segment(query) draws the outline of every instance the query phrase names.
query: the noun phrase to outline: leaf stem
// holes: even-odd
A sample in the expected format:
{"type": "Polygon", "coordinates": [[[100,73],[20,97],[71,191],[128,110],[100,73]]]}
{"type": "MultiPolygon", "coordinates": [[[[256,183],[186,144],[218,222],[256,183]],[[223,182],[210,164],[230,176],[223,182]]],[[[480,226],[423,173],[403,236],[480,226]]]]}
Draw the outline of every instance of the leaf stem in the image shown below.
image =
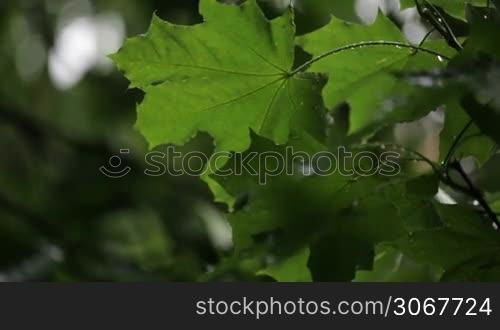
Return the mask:
{"type": "Polygon", "coordinates": [[[497,229],[500,229],[500,222],[495,212],[491,208],[488,203],[485,199],[483,193],[476,187],[463,168],[459,161],[456,161],[451,164],[452,168],[458,172],[464,181],[467,185],[467,188],[461,186],[455,183],[451,180],[449,180],[448,184],[458,190],[462,191],[475,199],[483,209],[487,215],[490,220],[496,225],[497,229]]]}
{"type": "Polygon", "coordinates": [[[369,41],[356,43],[336,48],[314,58],[306,62],[302,65],[297,68],[288,75],[293,76],[306,70],[313,64],[325,58],[330,56],[341,52],[360,48],[382,46],[387,46],[399,48],[413,49],[413,50],[427,53],[441,58],[445,60],[450,60],[450,58],[436,51],[430,49],[401,42],[389,41],[369,41]]]}
{"type": "Polygon", "coordinates": [[[460,132],[455,138],[452,144],[449,149],[447,154],[443,162],[443,165],[446,169],[448,166],[450,161],[463,137],[470,127],[472,126],[473,122],[472,120],[468,120],[470,121],[464,126],[460,132]]]}

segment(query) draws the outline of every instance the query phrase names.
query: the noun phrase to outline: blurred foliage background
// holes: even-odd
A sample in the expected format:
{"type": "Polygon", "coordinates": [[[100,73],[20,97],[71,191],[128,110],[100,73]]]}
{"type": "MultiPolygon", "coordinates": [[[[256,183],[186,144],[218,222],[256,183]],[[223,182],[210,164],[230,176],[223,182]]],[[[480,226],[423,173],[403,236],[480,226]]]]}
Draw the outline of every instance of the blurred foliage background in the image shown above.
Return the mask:
{"type": "MultiPolygon", "coordinates": [[[[148,177],[144,175],[144,156],[148,148],[140,134],[133,130],[136,106],[143,96],[136,90],[128,90],[128,83],[114,68],[107,55],[118,50],[126,37],[143,33],[147,30],[153,11],[162,18],[180,24],[192,24],[201,21],[195,0],[5,0],[0,2],[0,71],[2,75],[0,88],[0,281],[195,281],[209,278],[223,280],[257,280],[252,264],[226,262],[223,277],[211,277],[210,273],[231,251],[231,232],[223,216],[224,208],[213,203],[207,187],[196,177],[148,177]],[[107,178],[98,170],[123,149],[129,149],[130,153],[122,156],[126,165],[132,168],[131,174],[119,180],[107,178]]],[[[371,22],[380,8],[400,22],[410,41],[419,41],[427,31],[413,10],[400,11],[398,1],[367,0],[354,8],[351,1],[296,1],[298,33],[305,33],[328,23],[329,15],[322,5],[336,5],[343,19],[371,22]]],[[[443,119],[434,117],[398,129],[401,140],[418,139],[421,151],[436,159],[436,133],[443,119]]],[[[262,6],[271,18],[288,5],[289,0],[262,0],[262,6]]],[[[180,151],[199,150],[211,151],[211,140],[201,135],[180,151]]],[[[410,264],[408,275],[400,280],[432,280],[433,274],[411,272],[414,266],[410,264]]],[[[399,280],[383,273],[386,279],[399,280]]]]}

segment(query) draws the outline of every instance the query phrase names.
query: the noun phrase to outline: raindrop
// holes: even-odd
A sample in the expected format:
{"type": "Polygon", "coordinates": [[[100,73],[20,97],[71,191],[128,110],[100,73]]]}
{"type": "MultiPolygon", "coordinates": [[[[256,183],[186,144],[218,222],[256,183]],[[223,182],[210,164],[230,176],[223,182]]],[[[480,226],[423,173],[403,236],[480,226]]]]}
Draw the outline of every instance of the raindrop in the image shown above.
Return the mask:
{"type": "Polygon", "coordinates": [[[444,62],[445,61],[443,57],[441,56],[437,56],[437,58],[440,62],[444,62]]]}

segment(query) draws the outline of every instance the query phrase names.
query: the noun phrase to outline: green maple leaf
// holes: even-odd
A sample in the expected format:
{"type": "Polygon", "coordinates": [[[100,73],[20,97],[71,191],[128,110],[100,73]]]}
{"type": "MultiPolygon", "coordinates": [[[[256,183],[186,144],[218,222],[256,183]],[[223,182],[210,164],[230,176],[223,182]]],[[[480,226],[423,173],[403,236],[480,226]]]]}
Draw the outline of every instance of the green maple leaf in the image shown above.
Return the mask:
{"type": "Polygon", "coordinates": [[[500,246],[498,239],[498,234],[488,220],[481,216],[475,211],[467,207],[441,205],[437,204],[436,208],[441,218],[441,226],[413,232],[406,237],[390,244],[408,256],[422,263],[440,267],[445,271],[444,279],[452,280],[466,275],[470,277],[461,280],[481,279],[490,278],[490,271],[497,274],[500,268],[500,261],[498,257],[500,246]]]}
{"type": "Polygon", "coordinates": [[[314,85],[316,78],[309,75],[289,75],[294,62],[294,43],[295,29],[292,10],[288,10],[284,15],[272,21],[267,20],[254,0],[248,1],[241,6],[222,4],[214,0],[201,0],[200,11],[205,19],[204,23],[192,26],[173,25],[154,16],[149,32],[145,35],[130,39],[113,59],[131,82],[131,86],[141,88],[146,94],[143,104],[139,105],[137,126],[152,147],[165,143],[184,144],[199,132],[208,132],[214,139],[218,151],[244,151],[250,146],[250,130],[279,144],[285,143],[289,135],[289,123],[295,111],[302,103],[300,97],[294,97],[308,84],[314,85]]]}
{"type": "Polygon", "coordinates": [[[300,38],[299,42],[306,51],[319,58],[326,53],[330,55],[315,63],[308,69],[313,72],[323,72],[329,74],[329,81],[323,92],[323,97],[327,108],[333,108],[343,102],[348,102],[352,109],[350,121],[350,133],[358,133],[381,125],[396,122],[413,120],[428,113],[433,108],[421,108],[417,113],[410,111],[398,105],[405,102],[405,89],[395,74],[403,70],[417,70],[431,66],[439,67],[444,65],[445,58],[440,58],[437,54],[450,51],[440,41],[430,49],[416,53],[412,46],[407,45],[401,33],[395,25],[384,15],[380,15],[373,25],[367,26],[352,24],[333,18],[329,25],[320,30],[300,38]],[[439,49],[439,53],[432,49],[439,49]]]}
{"type": "MultiPolygon", "coordinates": [[[[278,262],[272,267],[261,272],[278,280],[288,281],[298,274],[306,274],[310,271],[314,280],[326,281],[339,280],[352,280],[356,268],[369,269],[373,258],[373,245],[380,242],[394,240],[404,235],[409,231],[434,225],[434,215],[426,201],[436,194],[435,178],[423,180],[423,184],[431,189],[415,189],[414,184],[407,186],[407,179],[377,176],[360,178],[333,173],[327,176],[303,176],[298,170],[292,177],[284,174],[270,178],[266,185],[259,184],[257,176],[247,174],[218,177],[212,176],[228,193],[238,199],[236,211],[228,216],[232,229],[236,255],[246,255],[252,250],[259,254],[263,247],[278,262]],[[309,261],[305,264],[303,250],[306,246],[310,249],[309,261]],[[421,196],[416,196],[414,191],[423,191],[421,196]],[[296,274],[288,273],[293,268],[296,274]]],[[[293,145],[295,151],[312,155],[327,148],[303,132],[289,141],[288,146],[293,145]]],[[[269,151],[286,154],[284,146],[276,146],[270,141],[254,136],[252,148],[247,153],[269,151]]],[[[240,162],[233,158],[226,168],[241,168],[233,163],[240,162]]],[[[259,159],[253,159],[249,166],[258,170],[259,159]]],[[[293,162],[285,168],[293,168],[293,162]]]]}

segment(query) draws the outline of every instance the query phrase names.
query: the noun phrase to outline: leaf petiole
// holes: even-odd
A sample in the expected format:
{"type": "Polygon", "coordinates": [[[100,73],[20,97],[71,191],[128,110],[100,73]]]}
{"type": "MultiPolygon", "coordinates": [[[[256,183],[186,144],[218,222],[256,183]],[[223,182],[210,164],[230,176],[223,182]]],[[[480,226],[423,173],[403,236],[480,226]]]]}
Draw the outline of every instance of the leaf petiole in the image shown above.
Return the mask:
{"type": "Polygon", "coordinates": [[[362,42],[348,45],[331,50],[308,61],[303,64],[287,75],[292,76],[305,71],[313,64],[323,59],[335,54],[350,50],[361,48],[370,47],[385,46],[410,49],[427,53],[448,61],[451,60],[449,57],[438,52],[424,47],[416,46],[401,42],[387,41],[365,41],[367,42],[362,42]]]}

